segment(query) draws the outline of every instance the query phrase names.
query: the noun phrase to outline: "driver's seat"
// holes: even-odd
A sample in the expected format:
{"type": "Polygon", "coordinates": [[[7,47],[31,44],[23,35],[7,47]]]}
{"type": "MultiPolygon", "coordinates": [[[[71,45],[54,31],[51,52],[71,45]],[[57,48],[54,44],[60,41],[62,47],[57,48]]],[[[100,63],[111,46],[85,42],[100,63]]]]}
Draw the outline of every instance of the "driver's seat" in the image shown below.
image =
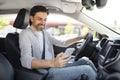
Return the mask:
{"type": "MultiPolygon", "coordinates": [[[[19,39],[19,33],[17,32],[13,32],[15,33],[8,33],[6,37],[5,45],[6,49],[6,56],[13,67],[16,71],[27,73],[31,73],[29,74],[34,77],[31,78],[31,80],[42,80],[44,76],[38,72],[34,70],[27,69],[22,67],[20,60],[20,56],[19,41],[18,43],[19,39]],[[38,75],[40,76],[38,78],[37,76],[35,77],[33,76],[38,75]]],[[[29,11],[25,9],[21,9],[18,13],[17,17],[16,18],[13,26],[18,29],[23,29],[27,28],[27,27],[29,23],[29,11]]],[[[23,80],[22,77],[19,79],[23,80]]],[[[27,80],[29,79],[24,79],[27,80]]]]}
{"type": "MultiPolygon", "coordinates": [[[[7,54],[6,55],[8,59],[14,68],[20,68],[21,66],[20,59],[20,55],[19,42],[18,43],[19,39],[19,33],[17,32],[13,32],[15,33],[8,33],[6,37],[5,45],[7,54]]],[[[21,9],[18,14],[16,19],[13,25],[13,26],[18,29],[15,30],[20,29],[24,29],[28,26],[29,20],[29,11],[25,9],[21,9]]]]}

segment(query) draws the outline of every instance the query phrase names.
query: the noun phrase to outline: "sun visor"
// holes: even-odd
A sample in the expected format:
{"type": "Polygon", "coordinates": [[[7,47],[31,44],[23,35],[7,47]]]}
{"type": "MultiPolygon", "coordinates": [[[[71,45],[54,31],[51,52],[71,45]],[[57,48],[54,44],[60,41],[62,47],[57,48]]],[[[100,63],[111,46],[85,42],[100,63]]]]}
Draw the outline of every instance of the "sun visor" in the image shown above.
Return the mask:
{"type": "Polygon", "coordinates": [[[62,2],[62,8],[63,12],[68,13],[74,13],[76,11],[78,4],[79,3],[73,2],[74,3],[66,2],[62,2]]]}

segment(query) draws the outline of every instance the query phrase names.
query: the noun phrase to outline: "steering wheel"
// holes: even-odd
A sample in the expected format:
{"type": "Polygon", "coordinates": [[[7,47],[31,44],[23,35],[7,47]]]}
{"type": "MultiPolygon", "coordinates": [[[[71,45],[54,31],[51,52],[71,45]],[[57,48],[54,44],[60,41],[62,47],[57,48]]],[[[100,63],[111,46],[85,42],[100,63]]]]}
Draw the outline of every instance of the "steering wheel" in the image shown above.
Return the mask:
{"type": "Polygon", "coordinates": [[[75,57],[75,61],[76,61],[80,58],[85,55],[86,55],[88,54],[84,52],[87,50],[87,46],[88,48],[91,42],[92,44],[93,38],[91,31],[90,33],[89,31],[88,35],[84,40],[80,46],[80,47],[77,52],[75,57]]]}

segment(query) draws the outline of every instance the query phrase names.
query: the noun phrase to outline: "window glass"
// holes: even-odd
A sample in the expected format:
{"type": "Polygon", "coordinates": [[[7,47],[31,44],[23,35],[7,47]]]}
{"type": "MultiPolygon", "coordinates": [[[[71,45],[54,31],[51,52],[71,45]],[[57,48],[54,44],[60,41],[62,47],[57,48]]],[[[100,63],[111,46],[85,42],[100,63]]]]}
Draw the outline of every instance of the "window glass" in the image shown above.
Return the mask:
{"type": "MultiPolygon", "coordinates": [[[[82,23],[67,16],[62,15],[58,14],[49,14],[46,25],[46,28],[49,33],[57,39],[61,40],[65,40],[76,37],[82,34],[84,34],[84,33],[89,31],[91,29],[88,29],[88,26],[82,23]]],[[[5,36],[9,33],[15,32],[16,30],[16,28],[13,27],[13,24],[16,17],[16,14],[8,14],[6,15],[0,15],[0,37],[7,37],[5,36]]],[[[17,28],[17,32],[18,32],[22,31],[18,29],[17,28]]]]}
{"type": "Polygon", "coordinates": [[[94,6],[94,10],[92,11],[86,10],[85,8],[81,11],[84,11],[82,12],[94,19],[105,25],[110,28],[119,33],[120,33],[120,9],[119,11],[120,4],[119,6],[120,0],[107,0],[107,4],[104,8],[100,9],[96,8],[96,6],[94,6]]]}
{"type": "Polygon", "coordinates": [[[0,15],[0,37],[6,37],[7,34],[13,32],[15,32],[16,29],[13,27],[14,20],[16,16],[16,14],[8,14],[4,15],[0,15]]]}
{"type": "Polygon", "coordinates": [[[65,40],[76,37],[80,35],[84,32],[88,32],[89,31],[88,26],[71,18],[67,16],[56,14],[51,14],[48,18],[46,27],[48,32],[57,39],[61,40],[65,40]]]}

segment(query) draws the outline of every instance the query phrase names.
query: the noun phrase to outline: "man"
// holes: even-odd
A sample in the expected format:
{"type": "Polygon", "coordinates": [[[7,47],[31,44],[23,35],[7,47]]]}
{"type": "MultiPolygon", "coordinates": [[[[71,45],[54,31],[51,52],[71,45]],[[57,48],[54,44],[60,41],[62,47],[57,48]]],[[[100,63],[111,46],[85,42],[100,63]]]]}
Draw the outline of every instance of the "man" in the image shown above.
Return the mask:
{"type": "Polygon", "coordinates": [[[44,30],[48,14],[49,14],[48,10],[43,6],[38,6],[40,5],[33,7],[30,12],[30,16],[31,26],[27,29],[21,32],[19,37],[19,41],[21,52],[21,60],[22,66],[31,69],[37,69],[39,72],[44,73],[48,72],[47,80],[73,80],[77,79],[80,80],[80,76],[83,74],[87,74],[90,79],[91,80],[95,80],[96,75],[93,69],[88,65],[84,65],[84,62],[83,60],[82,60],[68,64],[69,59],[70,61],[70,56],[66,56],[62,55],[64,54],[63,52],[59,53],[55,58],[54,56],[53,45],[64,47],[66,47],[70,45],[75,43],[75,42],[80,40],[86,37],[87,34],[83,35],[80,36],[73,39],[68,40],[64,42],[62,41],[57,40],[51,36],[44,30]],[[43,55],[44,53],[44,57],[43,59],[43,55]],[[82,63],[83,65],[81,65],[82,63]],[[82,66],[79,66],[80,65],[82,66]]]}

